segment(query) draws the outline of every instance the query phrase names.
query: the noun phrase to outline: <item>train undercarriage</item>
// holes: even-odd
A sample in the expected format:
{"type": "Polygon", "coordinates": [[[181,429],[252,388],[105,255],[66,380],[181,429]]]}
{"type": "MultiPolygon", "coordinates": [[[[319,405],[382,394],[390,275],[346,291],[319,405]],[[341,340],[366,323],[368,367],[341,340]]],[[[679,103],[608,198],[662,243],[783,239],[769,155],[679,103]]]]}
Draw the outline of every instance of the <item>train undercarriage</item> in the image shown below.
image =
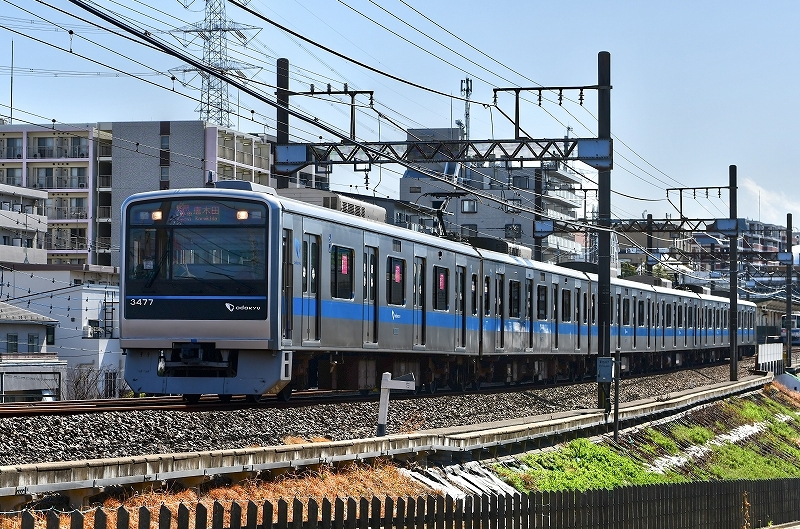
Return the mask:
{"type": "MultiPolygon", "coordinates": [[[[291,388],[296,391],[312,389],[360,391],[364,394],[379,388],[382,373],[389,372],[394,377],[413,373],[418,391],[434,393],[440,390],[458,391],[479,389],[488,385],[551,384],[594,380],[596,376],[596,355],[489,356],[368,354],[335,352],[322,355],[295,351],[291,388]]],[[[621,355],[621,371],[623,377],[652,373],[683,367],[706,365],[723,361],[730,356],[727,348],[666,352],[626,354],[621,355]]],[[[740,359],[743,352],[749,353],[743,346],[739,352],[740,359]]]]}

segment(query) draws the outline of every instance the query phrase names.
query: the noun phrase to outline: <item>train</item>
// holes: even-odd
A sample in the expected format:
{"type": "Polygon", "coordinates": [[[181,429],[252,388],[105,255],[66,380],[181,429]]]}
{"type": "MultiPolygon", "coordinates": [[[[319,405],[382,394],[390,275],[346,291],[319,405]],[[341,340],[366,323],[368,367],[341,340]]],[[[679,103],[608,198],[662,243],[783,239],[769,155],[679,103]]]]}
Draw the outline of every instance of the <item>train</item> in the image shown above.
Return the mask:
{"type": "MultiPolygon", "coordinates": [[[[791,345],[800,345],[800,327],[797,322],[800,318],[800,313],[796,312],[792,312],[790,316],[791,330],[791,345]]],[[[786,344],[786,315],[784,314],[781,318],[781,341],[786,344]]]]}
{"type": "MultiPolygon", "coordinates": [[[[285,400],[294,391],[314,388],[368,392],[380,383],[381,373],[413,374],[418,388],[425,391],[478,389],[487,384],[553,383],[594,378],[598,354],[598,286],[597,275],[531,259],[530,250],[510,245],[503,251],[427,234],[279,196],[272,188],[242,181],[218,181],[214,187],[157,191],[133,195],[122,203],[120,340],[126,356],[125,379],[135,393],[183,395],[191,403],[208,393],[226,401],[234,394],[256,399],[269,394],[285,400]]],[[[611,351],[620,350],[622,374],[721,360],[730,355],[728,298],[611,278],[611,351]]],[[[738,306],[737,355],[755,352],[755,304],[740,299],[738,306]]]]}

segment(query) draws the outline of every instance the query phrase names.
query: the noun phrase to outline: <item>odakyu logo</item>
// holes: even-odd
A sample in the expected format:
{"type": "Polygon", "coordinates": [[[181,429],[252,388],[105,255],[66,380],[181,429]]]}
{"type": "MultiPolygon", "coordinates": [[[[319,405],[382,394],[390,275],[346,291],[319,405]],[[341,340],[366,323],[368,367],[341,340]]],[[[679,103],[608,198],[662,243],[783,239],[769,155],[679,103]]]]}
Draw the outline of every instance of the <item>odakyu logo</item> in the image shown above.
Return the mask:
{"type": "Polygon", "coordinates": [[[225,306],[229,312],[240,311],[257,311],[262,308],[259,306],[253,306],[241,305],[237,306],[233,304],[229,303],[225,303],[225,306]]]}

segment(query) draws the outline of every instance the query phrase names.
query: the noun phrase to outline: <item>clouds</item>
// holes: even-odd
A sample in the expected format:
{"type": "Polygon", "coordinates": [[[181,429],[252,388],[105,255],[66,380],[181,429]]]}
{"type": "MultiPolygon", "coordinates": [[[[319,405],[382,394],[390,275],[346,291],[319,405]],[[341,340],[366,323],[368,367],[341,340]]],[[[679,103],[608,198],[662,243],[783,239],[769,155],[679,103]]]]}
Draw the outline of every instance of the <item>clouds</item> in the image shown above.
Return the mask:
{"type": "Polygon", "coordinates": [[[752,179],[746,178],[740,181],[739,206],[738,210],[740,218],[744,216],[751,219],[786,226],[786,214],[800,210],[800,204],[795,196],[789,196],[780,189],[767,189],[752,179]]]}

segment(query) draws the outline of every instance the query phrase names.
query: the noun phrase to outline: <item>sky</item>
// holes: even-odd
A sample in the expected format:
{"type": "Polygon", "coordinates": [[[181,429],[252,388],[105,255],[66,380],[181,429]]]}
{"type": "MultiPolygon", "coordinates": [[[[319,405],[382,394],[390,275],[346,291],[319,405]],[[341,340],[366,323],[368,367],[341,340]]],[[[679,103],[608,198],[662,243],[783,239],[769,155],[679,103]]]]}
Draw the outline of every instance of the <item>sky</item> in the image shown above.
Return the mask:
{"type": "MultiPolygon", "coordinates": [[[[513,97],[502,93],[493,107],[493,87],[578,86],[597,84],[598,52],[611,53],[611,128],[615,149],[612,176],[612,217],[630,219],[652,213],[654,218],[677,217],[678,194],[668,188],[709,187],[724,189],[683,193],[684,215],[695,219],[729,216],[729,165],[738,166],[738,216],[785,226],[787,213],[800,214],[800,191],[792,155],[798,142],[789,135],[800,121],[797,96],[800,48],[795,26],[800,18],[800,1],[686,1],[590,1],[554,2],[497,0],[493,2],[397,0],[251,0],[249,9],[341,54],[430,91],[393,80],[335,56],[278,29],[229,2],[225,4],[228,18],[249,28],[246,48],[229,36],[229,60],[247,64],[248,85],[274,101],[277,57],[290,61],[290,89],[302,92],[326,86],[375,91],[372,109],[365,95],[358,98],[356,133],[362,141],[405,140],[405,128],[448,127],[465,118],[460,81],[471,78],[470,139],[512,139],[514,125],[501,114],[514,115],[513,97]]],[[[118,121],[198,119],[199,78],[191,75],[172,80],[169,70],[180,66],[182,61],[92,25],[110,26],[67,0],[0,0],[0,117],[13,117],[15,123],[87,123],[118,121]],[[12,40],[14,69],[13,94],[11,88],[12,40]]],[[[561,107],[552,93],[538,106],[535,93],[523,93],[520,127],[533,138],[596,137],[597,94],[587,91],[581,107],[576,92],[566,93],[561,107]]],[[[204,19],[204,1],[196,0],[187,8],[177,0],[161,0],[155,9],[138,0],[95,0],[94,5],[186,53],[202,58],[200,41],[187,43],[171,32],[204,19]]],[[[363,176],[337,166],[331,176],[331,189],[397,197],[402,166],[372,167],[367,188],[363,176]]],[[[252,133],[275,133],[275,108],[233,88],[229,93],[233,128],[252,133]]],[[[349,130],[349,98],[336,101],[298,96],[291,99],[292,108],[346,134],[349,130]]],[[[339,141],[333,135],[292,117],[289,128],[292,142],[339,141]]]]}

